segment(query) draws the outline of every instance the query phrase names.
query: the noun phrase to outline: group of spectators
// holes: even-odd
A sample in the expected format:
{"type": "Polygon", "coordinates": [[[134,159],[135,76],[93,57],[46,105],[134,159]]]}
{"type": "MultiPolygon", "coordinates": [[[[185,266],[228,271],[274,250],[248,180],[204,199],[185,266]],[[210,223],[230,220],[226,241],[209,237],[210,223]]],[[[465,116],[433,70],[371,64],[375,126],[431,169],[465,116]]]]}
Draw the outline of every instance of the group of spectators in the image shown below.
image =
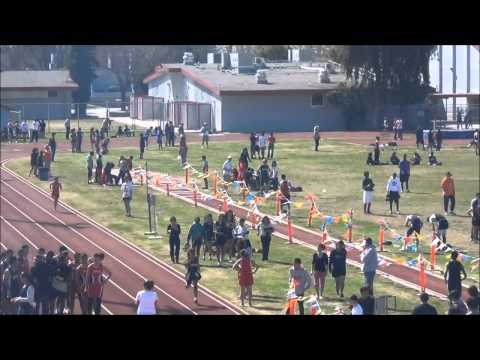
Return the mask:
{"type": "Polygon", "coordinates": [[[37,143],[39,138],[44,138],[45,136],[46,124],[45,120],[43,120],[36,118],[38,119],[33,120],[30,127],[28,126],[28,122],[25,120],[20,121],[22,122],[9,120],[6,127],[2,130],[2,140],[6,140],[10,143],[18,143],[20,140],[26,143],[29,138],[30,143],[35,142],[37,143]]]}
{"type": "Polygon", "coordinates": [[[53,251],[48,251],[39,247],[33,261],[30,265],[30,249],[28,245],[24,245],[15,253],[11,248],[0,254],[0,286],[1,290],[0,307],[0,314],[18,314],[23,315],[74,314],[78,309],[76,305],[78,300],[80,312],[85,315],[100,314],[104,286],[111,276],[110,270],[103,265],[104,254],[100,253],[95,254],[91,257],[84,253],[76,253],[70,258],[68,249],[64,246],[60,247],[57,254],[53,251]]]}

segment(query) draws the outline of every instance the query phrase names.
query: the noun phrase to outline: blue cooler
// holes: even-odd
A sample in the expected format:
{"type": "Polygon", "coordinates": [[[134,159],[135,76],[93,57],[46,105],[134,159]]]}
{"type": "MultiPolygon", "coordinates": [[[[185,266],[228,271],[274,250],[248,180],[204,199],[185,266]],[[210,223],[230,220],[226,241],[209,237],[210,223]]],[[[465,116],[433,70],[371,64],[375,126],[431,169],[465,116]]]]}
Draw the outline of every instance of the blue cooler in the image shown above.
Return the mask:
{"type": "Polygon", "coordinates": [[[44,167],[42,167],[38,169],[39,180],[40,179],[42,181],[48,181],[49,179],[48,168],[44,167]]]}

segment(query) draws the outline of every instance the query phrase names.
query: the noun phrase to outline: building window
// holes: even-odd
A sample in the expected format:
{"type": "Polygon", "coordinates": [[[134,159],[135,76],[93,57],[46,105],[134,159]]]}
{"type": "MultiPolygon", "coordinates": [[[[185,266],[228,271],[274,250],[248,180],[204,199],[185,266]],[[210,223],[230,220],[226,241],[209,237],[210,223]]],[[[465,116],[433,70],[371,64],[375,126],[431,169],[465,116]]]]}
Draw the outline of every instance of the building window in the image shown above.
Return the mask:
{"type": "Polygon", "coordinates": [[[311,100],[311,105],[312,107],[323,106],[324,104],[324,99],[322,94],[313,94],[311,100]]]}
{"type": "Polygon", "coordinates": [[[48,96],[49,98],[58,97],[58,91],[48,91],[48,96]]]}

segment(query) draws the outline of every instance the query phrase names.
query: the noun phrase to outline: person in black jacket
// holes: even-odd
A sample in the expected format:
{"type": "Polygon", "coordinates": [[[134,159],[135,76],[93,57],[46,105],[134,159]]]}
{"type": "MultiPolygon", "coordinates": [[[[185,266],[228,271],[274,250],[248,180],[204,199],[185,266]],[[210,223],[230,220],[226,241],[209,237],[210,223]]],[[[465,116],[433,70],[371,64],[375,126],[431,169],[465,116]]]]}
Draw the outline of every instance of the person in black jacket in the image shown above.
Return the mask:
{"type": "Polygon", "coordinates": [[[342,299],[344,296],[343,292],[344,290],[345,279],[346,273],[346,267],[347,251],[346,253],[344,242],[341,240],[336,243],[336,248],[331,251],[329,259],[329,270],[335,280],[337,297],[339,295],[342,299]]]}
{"type": "Polygon", "coordinates": [[[97,154],[96,166],[95,177],[95,183],[102,185],[102,173],[103,165],[102,156],[101,154],[97,154]]]}
{"type": "Polygon", "coordinates": [[[425,150],[425,146],[423,138],[423,129],[419,126],[416,131],[416,146],[418,150],[420,144],[422,145],[422,149],[425,150]]]}
{"type": "Polygon", "coordinates": [[[145,138],[143,133],[140,133],[140,139],[139,143],[140,153],[140,159],[143,159],[144,152],[146,144],[145,142],[145,138]]]}
{"type": "Polygon", "coordinates": [[[436,133],[436,150],[439,151],[441,150],[442,143],[443,139],[443,135],[441,131],[441,129],[438,129],[436,133]]]}
{"type": "Polygon", "coordinates": [[[362,307],[363,311],[363,315],[375,315],[375,300],[370,294],[370,289],[368,286],[365,286],[361,287],[360,292],[361,296],[359,300],[359,303],[362,307]]]}
{"type": "Polygon", "coordinates": [[[35,314],[50,314],[49,309],[49,300],[51,288],[49,269],[46,263],[46,258],[42,255],[37,255],[35,259],[35,263],[32,267],[30,272],[33,284],[35,288],[35,299],[36,305],[35,314]]]}

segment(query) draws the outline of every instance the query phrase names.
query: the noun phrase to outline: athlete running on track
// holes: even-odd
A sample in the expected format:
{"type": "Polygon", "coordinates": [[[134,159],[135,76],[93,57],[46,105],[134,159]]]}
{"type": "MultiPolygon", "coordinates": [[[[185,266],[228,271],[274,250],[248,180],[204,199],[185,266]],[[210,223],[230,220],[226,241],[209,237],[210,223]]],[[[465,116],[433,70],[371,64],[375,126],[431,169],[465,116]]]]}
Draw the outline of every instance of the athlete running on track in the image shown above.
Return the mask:
{"type": "Polygon", "coordinates": [[[102,262],[105,255],[98,253],[94,255],[94,259],[93,263],[88,266],[86,274],[86,283],[85,290],[87,297],[87,304],[88,314],[91,314],[93,309],[95,315],[100,315],[103,291],[103,288],[106,283],[111,277],[111,271],[104,266],[102,262]],[[105,279],[102,278],[104,274],[107,275],[105,279]]]}
{"type": "Polygon", "coordinates": [[[51,183],[50,184],[51,195],[54,201],[54,209],[57,210],[58,201],[60,194],[60,190],[62,190],[62,186],[60,182],[59,184],[59,178],[57,177],[55,177],[53,182],[51,183]]]}

